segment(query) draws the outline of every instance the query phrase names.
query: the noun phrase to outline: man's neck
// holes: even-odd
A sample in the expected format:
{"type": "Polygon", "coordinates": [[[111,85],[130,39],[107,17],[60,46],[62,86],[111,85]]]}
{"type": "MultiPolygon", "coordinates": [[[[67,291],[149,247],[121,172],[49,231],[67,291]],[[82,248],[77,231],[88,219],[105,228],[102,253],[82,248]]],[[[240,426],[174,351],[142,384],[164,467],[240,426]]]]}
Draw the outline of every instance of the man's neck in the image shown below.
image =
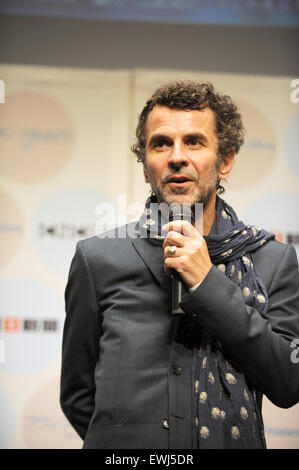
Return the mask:
{"type": "Polygon", "coordinates": [[[210,232],[213,225],[215,221],[216,215],[216,190],[211,196],[210,200],[208,202],[204,207],[203,212],[203,220],[195,220],[195,228],[203,235],[209,235],[210,232]]]}

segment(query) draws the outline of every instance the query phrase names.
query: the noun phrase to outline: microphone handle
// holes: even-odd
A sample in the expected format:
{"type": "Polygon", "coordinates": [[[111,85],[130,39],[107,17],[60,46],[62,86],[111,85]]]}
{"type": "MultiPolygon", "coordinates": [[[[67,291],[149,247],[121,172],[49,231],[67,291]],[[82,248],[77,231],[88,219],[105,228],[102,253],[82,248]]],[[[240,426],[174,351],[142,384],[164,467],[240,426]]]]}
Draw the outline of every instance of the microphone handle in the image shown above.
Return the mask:
{"type": "MultiPolygon", "coordinates": [[[[179,305],[182,299],[183,294],[185,291],[184,285],[178,273],[172,268],[172,314],[186,314],[179,305]]],[[[176,220],[185,220],[190,219],[190,223],[194,226],[194,213],[188,208],[184,209],[184,207],[180,206],[178,211],[177,207],[169,211],[169,221],[176,220]]]]}
{"type": "Polygon", "coordinates": [[[172,276],[172,314],[185,314],[185,312],[181,309],[180,305],[179,305],[182,299],[182,296],[185,290],[183,284],[178,278],[179,277],[177,273],[175,272],[172,276]]]}

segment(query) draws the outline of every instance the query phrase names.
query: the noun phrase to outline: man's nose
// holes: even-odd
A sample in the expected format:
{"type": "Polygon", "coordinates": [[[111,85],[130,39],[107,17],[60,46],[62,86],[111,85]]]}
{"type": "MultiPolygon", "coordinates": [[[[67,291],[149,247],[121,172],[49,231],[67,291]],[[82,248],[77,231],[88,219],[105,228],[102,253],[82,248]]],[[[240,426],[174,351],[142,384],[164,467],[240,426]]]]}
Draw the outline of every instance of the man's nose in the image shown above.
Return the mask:
{"type": "Polygon", "coordinates": [[[168,160],[168,164],[170,168],[180,168],[183,166],[187,166],[188,164],[188,159],[184,151],[181,146],[182,145],[176,144],[178,145],[174,145],[170,152],[168,160]]]}

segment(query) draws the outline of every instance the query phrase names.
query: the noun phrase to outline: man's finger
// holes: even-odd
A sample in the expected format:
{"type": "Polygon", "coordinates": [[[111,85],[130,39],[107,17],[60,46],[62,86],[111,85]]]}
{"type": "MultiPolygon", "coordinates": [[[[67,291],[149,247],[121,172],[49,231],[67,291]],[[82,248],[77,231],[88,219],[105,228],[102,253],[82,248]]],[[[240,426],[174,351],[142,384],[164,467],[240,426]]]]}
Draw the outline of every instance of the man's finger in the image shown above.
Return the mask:
{"type": "Polygon", "coordinates": [[[188,222],[183,220],[176,220],[168,223],[163,226],[162,229],[164,231],[172,231],[180,233],[184,235],[185,236],[190,237],[194,236],[198,233],[194,227],[188,222]]]}
{"type": "Polygon", "coordinates": [[[169,231],[164,241],[164,246],[169,245],[175,245],[179,247],[183,247],[184,245],[184,236],[180,233],[173,231],[169,231]]]}

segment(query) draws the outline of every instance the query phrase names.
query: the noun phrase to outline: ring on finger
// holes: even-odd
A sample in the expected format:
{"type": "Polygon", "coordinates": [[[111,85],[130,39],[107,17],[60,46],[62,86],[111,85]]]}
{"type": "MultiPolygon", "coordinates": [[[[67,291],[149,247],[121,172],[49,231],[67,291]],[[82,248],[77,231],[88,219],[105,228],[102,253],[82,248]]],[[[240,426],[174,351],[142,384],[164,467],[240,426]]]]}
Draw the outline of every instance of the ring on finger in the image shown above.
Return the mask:
{"type": "Polygon", "coordinates": [[[174,256],[176,253],[176,249],[178,248],[174,245],[175,246],[170,246],[167,251],[167,255],[170,256],[174,256]]]}

